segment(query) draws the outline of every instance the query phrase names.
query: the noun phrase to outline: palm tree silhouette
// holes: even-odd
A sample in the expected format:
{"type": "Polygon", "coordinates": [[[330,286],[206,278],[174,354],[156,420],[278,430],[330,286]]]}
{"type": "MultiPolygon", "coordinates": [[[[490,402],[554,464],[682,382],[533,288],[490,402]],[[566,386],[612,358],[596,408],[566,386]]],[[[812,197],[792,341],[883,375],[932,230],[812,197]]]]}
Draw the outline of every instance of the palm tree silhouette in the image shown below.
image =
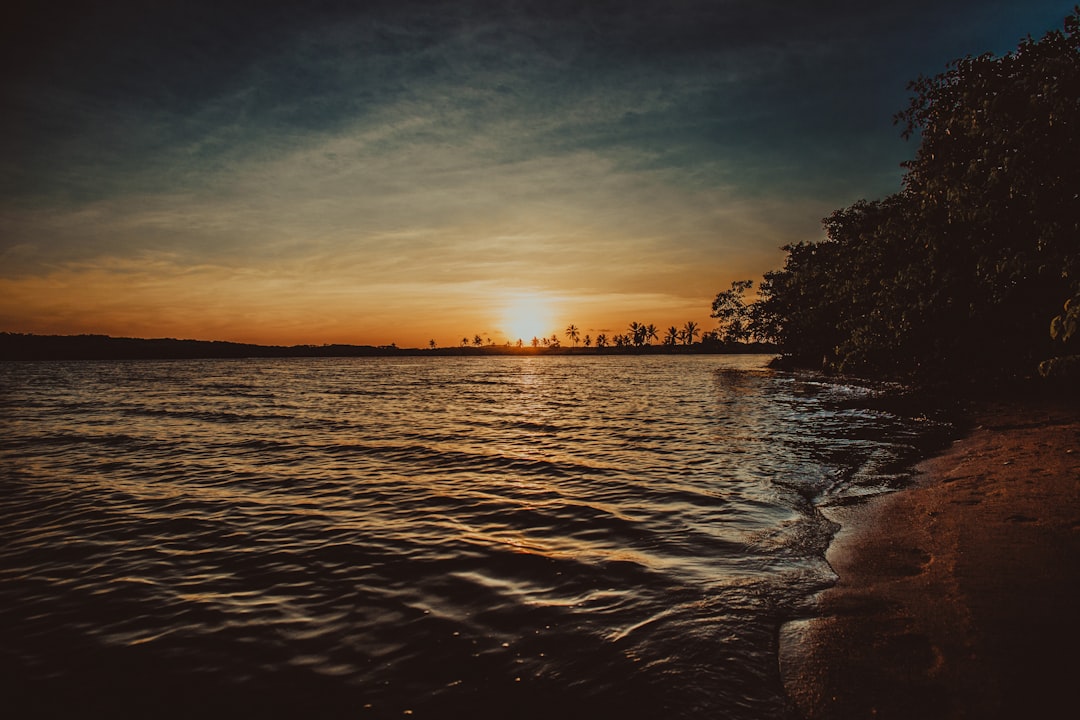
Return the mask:
{"type": "Polygon", "coordinates": [[[428,343],[429,349],[433,350],[436,348],[437,344],[435,340],[434,339],[430,339],[428,343]]]}
{"type": "Polygon", "coordinates": [[[667,330],[663,340],[664,345],[675,346],[681,338],[681,334],[679,330],[676,326],[670,326],[667,330]]]}
{"type": "Polygon", "coordinates": [[[693,344],[695,338],[700,332],[697,323],[693,321],[687,321],[683,328],[683,335],[684,343],[688,345],[693,344]]]}
{"type": "Polygon", "coordinates": [[[480,347],[483,343],[483,338],[478,334],[473,337],[473,346],[480,347]]]}
{"type": "Polygon", "coordinates": [[[574,324],[570,324],[566,329],[565,334],[573,343],[576,348],[580,336],[578,328],[574,324]]]}
{"type": "Polygon", "coordinates": [[[655,325],[650,323],[647,327],[644,328],[645,338],[646,344],[650,339],[659,340],[658,333],[657,335],[658,330],[655,325]]]}

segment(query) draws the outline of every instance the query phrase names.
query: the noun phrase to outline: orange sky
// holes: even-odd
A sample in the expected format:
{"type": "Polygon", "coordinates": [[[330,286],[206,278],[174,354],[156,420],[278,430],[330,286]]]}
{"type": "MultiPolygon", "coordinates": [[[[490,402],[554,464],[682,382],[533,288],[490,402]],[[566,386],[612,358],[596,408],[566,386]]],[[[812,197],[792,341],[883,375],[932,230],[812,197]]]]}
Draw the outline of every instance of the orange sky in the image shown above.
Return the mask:
{"type": "Polygon", "coordinates": [[[487,276],[460,283],[431,275],[443,275],[437,267],[375,274],[360,266],[343,263],[315,270],[270,262],[246,267],[202,264],[189,267],[170,257],[101,261],[67,265],[44,274],[21,278],[0,278],[0,323],[7,331],[58,334],[100,333],[118,336],[218,339],[268,344],[347,343],[425,347],[432,338],[441,346],[460,344],[461,337],[479,335],[498,343],[530,338],[529,333],[564,337],[564,329],[572,323],[588,334],[624,332],[631,321],[655,324],[662,328],[692,320],[705,329],[714,325],[708,314],[712,296],[735,279],[755,276],[781,262],[781,252],[750,253],[734,271],[689,263],[677,266],[648,256],[645,263],[606,263],[600,260],[562,265],[568,251],[564,248],[545,258],[532,247],[528,252],[540,278],[519,272],[520,281],[487,276]],[[639,286],[646,289],[638,293],[625,288],[639,286]]]}

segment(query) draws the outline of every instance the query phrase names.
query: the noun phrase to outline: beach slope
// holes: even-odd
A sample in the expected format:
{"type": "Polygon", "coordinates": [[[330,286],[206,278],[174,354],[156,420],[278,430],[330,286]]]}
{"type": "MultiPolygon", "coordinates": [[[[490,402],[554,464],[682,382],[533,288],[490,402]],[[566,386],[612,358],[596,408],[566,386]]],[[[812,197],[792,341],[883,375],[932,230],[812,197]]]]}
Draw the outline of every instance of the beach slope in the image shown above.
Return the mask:
{"type": "Polygon", "coordinates": [[[988,718],[1055,717],[1076,711],[1080,658],[1080,413],[1067,403],[1025,403],[980,408],[971,432],[940,455],[918,465],[915,486],[855,506],[826,509],[827,514],[842,526],[826,557],[838,575],[838,583],[821,595],[816,617],[786,624],[781,636],[781,672],[797,716],[809,718],[988,718]]]}

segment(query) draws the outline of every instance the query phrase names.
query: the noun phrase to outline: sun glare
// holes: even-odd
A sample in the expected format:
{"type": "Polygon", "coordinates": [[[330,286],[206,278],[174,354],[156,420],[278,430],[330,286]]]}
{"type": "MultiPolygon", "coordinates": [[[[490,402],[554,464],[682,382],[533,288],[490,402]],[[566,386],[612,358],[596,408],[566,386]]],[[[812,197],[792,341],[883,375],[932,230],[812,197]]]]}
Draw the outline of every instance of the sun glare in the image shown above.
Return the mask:
{"type": "Polygon", "coordinates": [[[503,311],[501,327],[511,342],[520,339],[527,343],[534,337],[542,338],[555,332],[553,320],[553,311],[549,303],[543,297],[531,296],[518,296],[510,300],[503,311]]]}

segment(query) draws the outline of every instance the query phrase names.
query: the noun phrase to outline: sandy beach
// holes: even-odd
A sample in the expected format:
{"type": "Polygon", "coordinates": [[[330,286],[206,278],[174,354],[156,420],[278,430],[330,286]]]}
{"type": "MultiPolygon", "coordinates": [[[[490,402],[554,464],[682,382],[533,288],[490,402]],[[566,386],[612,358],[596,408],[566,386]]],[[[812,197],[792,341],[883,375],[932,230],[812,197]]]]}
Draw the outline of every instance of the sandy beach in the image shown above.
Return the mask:
{"type": "Polygon", "coordinates": [[[854,506],[828,509],[827,514],[842,526],[826,557],[839,577],[836,585],[820,595],[817,618],[789,623],[781,633],[781,673],[797,714],[807,718],[981,718],[1060,717],[1075,710],[1080,661],[1080,415],[1068,402],[1027,402],[980,407],[970,432],[939,455],[918,465],[915,486],[854,506]]]}

